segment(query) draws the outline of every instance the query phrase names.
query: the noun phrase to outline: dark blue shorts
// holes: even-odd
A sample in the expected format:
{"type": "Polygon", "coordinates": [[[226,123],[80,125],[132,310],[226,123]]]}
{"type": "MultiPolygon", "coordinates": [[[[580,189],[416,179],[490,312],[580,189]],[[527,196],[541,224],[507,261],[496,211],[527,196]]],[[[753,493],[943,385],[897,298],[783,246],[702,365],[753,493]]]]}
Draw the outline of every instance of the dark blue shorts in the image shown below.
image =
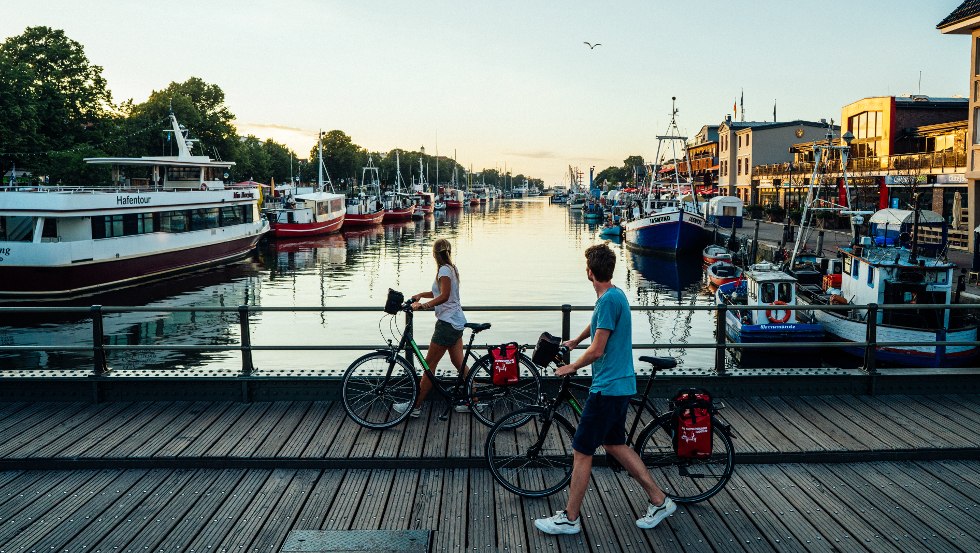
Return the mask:
{"type": "Polygon", "coordinates": [[[602,445],[621,445],[626,443],[626,435],[625,426],[630,396],[607,396],[591,392],[586,401],[580,421],[573,438],[572,445],[575,450],[585,455],[593,455],[598,447],[602,445]]]}

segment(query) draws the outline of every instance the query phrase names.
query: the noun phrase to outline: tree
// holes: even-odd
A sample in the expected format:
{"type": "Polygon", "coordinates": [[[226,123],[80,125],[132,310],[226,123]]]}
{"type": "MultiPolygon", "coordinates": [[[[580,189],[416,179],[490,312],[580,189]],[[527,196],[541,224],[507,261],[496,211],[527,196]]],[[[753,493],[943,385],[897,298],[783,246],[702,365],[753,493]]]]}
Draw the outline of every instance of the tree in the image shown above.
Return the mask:
{"type": "MultiPolygon", "coordinates": [[[[352,141],[351,137],[341,130],[332,130],[323,134],[321,138],[324,164],[331,178],[336,181],[339,179],[348,180],[358,177],[357,173],[367,158],[366,151],[352,141]]],[[[310,161],[312,165],[312,175],[317,175],[317,165],[318,147],[315,143],[310,151],[310,161]]]]}
{"type": "MultiPolygon", "coordinates": [[[[37,111],[37,103],[31,95],[23,93],[31,87],[31,71],[25,64],[17,63],[0,52],[0,152],[36,152],[41,149],[40,130],[40,122],[37,111]]],[[[22,164],[32,161],[30,156],[24,156],[16,161],[22,164]]]]}
{"type": "Polygon", "coordinates": [[[99,129],[109,118],[113,109],[112,98],[102,74],[103,68],[90,63],[81,44],[68,38],[63,31],[42,26],[28,28],[21,34],[7,39],[0,46],[0,57],[6,58],[8,64],[18,66],[15,70],[30,83],[21,92],[33,97],[39,122],[38,129],[44,147],[56,147],[70,144],[91,142],[94,129],[99,129]]]}

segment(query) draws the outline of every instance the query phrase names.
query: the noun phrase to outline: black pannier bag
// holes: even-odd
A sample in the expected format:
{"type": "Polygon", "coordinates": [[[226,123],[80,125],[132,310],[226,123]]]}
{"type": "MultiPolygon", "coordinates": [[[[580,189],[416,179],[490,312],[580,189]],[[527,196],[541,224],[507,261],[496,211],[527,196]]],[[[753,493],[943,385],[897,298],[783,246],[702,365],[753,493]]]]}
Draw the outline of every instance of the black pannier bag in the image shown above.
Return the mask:
{"type": "Polygon", "coordinates": [[[712,429],[711,416],[713,409],[713,404],[711,396],[706,390],[694,388],[681,389],[675,396],[670,405],[673,413],[674,435],[674,449],[678,457],[683,458],[703,459],[711,456],[712,448],[712,429]]]}
{"type": "Polygon", "coordinates": [[[532,354],[532,361],[535,365],[546,367],[549,363],[553,362],[558,354],[561,343],[561,339],[552,335],[548,331],[541,334],[532,354]]]}
{"type": "Polygon", "coordinates": [[[404,296],[402,293],[389,288],[387,298],[384,309],[385,312],[392,315],[398,314],[402,307],[405,301],[404,296]]]}

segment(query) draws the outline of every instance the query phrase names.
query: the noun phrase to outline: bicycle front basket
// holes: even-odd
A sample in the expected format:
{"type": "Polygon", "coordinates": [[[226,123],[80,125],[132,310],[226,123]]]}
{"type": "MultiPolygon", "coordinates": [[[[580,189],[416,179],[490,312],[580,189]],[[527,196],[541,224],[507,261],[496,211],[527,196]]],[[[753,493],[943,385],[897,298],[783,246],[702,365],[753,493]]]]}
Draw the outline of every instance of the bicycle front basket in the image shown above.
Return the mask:
{"type": "Polygon", "coordinates": [[[394,315],[399,313],[405,300],[402,293],[389,288],[388,294],[384,309],[386,313],[394,315]]]}
{"type": "Polygon", "coordinates": [[[559,351],[561,343],[561,339],[552,335],[547,332],[541,334],[532,354],[532,362],[538,366],[545,367],[554,360],[559,351]]]}

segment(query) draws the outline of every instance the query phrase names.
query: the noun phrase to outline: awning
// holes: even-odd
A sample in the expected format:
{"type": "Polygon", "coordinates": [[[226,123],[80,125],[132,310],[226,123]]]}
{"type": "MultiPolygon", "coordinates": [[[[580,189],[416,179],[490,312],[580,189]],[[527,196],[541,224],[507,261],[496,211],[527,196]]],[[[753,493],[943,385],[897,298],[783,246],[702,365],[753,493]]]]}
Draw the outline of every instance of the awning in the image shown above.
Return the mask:
{"type": "Polygon", "coordinates": [[[255,188],[259,187],[268,188],[272,188],[270,185],[264,184],[254,181],[248,180],[250,181],[244,181],[232,184],[226,185],[227,187],[240,188],[255,188]]]}
{"type": "MultiPolygon", "coordinates": [[[[891,225],[897,225],[912,224],[914,221],[914,212],[910,210],[894,209],[890,208],[877,211],[873,214],[869,220],[870,223],[882,225],[886,224],[891,225]]],[[[929,224],[934,223],[945,223],[944,218],[935,212],[928,210],[919,210],[919,223],[929,224]]]]}

